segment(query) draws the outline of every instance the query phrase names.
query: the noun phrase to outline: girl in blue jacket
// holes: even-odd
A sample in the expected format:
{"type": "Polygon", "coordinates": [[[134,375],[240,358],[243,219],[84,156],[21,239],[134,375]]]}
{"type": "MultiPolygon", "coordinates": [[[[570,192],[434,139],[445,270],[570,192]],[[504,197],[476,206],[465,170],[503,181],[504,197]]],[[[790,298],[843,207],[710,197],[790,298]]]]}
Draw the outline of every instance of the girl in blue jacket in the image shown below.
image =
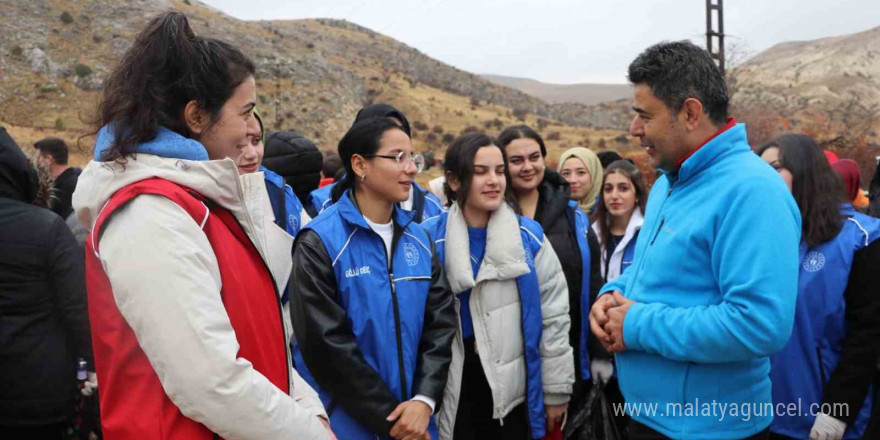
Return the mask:
{"type": "Polygon", "coordinates": [[[803,232],[800,247],[800,267],[794,327],[791,337],[784,349],[771,358],[772,395],[776,413],[770,430],[775,438],[833,440],[862,438],[872,410],[870,385],[880,351],[880,328],[877,324],[880,302],[877,287],[880,283],[880,221],[855,212],[844,196],[842,182],[829,165],[821,149],[808,137],[801,135],[784,135],[761,147],[757,153],[777,170],[791,190],[801,212],[803,232]],[[788,411],[791,403],[798,407],[797,411],[788,411]]]}
{"type": "Polygon", "coordinates": [[[408,197],[416,175],[423,167],[422,157],[414,155],[409,138],[402,128],[387,118],[369,118],[355,123],[340,141],[338,151],[346,170],[346,176],[332,187],[333,204],[304,227],[295,241],[290,292],[296,342],[295,354],[298,372],[317,390],[326,408],[335,433],[340,439],[361,440],[387,438],[403,440],[437,438],[433,412],[441,400],[451,356],[450,347],[455,330],[455,311],[449,290],[427,233],[413,221],[413,214],[396,205],[408,197]]]}

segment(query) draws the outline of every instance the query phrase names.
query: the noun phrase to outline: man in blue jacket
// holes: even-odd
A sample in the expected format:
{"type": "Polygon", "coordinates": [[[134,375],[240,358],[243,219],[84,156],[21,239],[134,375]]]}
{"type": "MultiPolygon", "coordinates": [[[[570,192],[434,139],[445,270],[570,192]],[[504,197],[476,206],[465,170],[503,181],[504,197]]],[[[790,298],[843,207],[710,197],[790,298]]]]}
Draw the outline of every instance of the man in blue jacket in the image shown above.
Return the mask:
{"type": "Polygon", "coordinates": [[[747,142],[745,126],[727,115],[728,97],[723,77],[708,53],[689,42],[664,42],[646,49],[629,67],[629,79],[634,85],[634,117],[629,132],[639,139],[652,164],[661,174],[652,188],[632,267],[603,288],[591,311],[591,332],[616,356],[619,382],[632,420],[628,428],[630,440],[663,438],[710,439],[766,439],[773,416],[769,356],[784,347],[792,330],[798,275],[798,246],[801,228],[799,210],[781,178],[755,155],[747,142]]]}

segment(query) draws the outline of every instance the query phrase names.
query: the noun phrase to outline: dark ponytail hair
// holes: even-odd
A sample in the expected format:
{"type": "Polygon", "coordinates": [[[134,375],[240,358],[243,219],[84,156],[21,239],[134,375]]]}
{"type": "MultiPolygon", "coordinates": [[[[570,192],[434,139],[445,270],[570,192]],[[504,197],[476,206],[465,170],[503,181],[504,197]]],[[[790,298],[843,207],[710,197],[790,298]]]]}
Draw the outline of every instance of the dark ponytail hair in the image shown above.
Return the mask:
{"type": "Polygon", "coordinates": [[[531,128],[526,125],[515,125],[504,129],[499,135],[497,139],[498,145],[502,150],[506,152],[506,148],[513,140],[527,138],[536,141],[539,145],[542,157],[546,157],[547,153],[545,144],[541,136],[531,128]]]}
{"type": "Polygon", "coordinates": [[[444,168],[446,180],[443,187],[447,200],[447,207],[456,201],[462,209],[466,202],[469,193],[474,172],[474,161],[477,151],[484,147],[496,147],[501,151],[505,168],[505,173],[506,186],[504,194],[505,199],[519,214],[519,208],[512,190],[511,178],[507,166],[507,158],[504,150],[499,147],[491,136],[481,132],[475,132],[462,135],[454,141],[447,150],[444,161],[444,168]],[[454,191],[449,184],[450,177],[455,178],[459,183],[459,191],[454,191]]]}
{"type": "Polygon", "coordinates": [[[847,202],[842,180],[837,173],[833,171],[824,153],[809,136],[787,133],[761,146],[756,152],[760,156],[769,148],[779,148],[779,164],[792,174],[792,194],[799,208],[802,218],[802,237],[810,247],[821,244],[835,237],[842,229],[844,218],[840,211],[840,205],[847,202]]]}
{"type": "Polygon", "coordinates": [[[153,139],[161,126],[187,137],[193,137],[183,118],[185,106],[192,100],[211,115],[211,124],[215,123],[220,110],[239,85],[256,72],[253,62],[235,47],[220,40],[196,36],[190,27],[186,16],[178,12],[166,12],[152,19],[136,37],[133,45],[125,54],[106,82],[97,117],[97,129],[112,123],[114,143],[101,159],[123,161],[128,157],[133,157],[138,144],[153,139]]]}
{"type": "Polygon", "coordinates": [[[356,154],[364,156],[374,154],[378,151],[381,139],[385,132],[394,129],[404,131],[401,127],[390,119],[383,117],[375,117],[361,120],[355,123],[342,138],[338,145],[338,154],[345,170],[345,176],[335,183],[331,191],[331,200],[335,204],[347,189],[355,190],[357,185],[357,177],[353,171],[352,164],[352,157],[356,154]]]}

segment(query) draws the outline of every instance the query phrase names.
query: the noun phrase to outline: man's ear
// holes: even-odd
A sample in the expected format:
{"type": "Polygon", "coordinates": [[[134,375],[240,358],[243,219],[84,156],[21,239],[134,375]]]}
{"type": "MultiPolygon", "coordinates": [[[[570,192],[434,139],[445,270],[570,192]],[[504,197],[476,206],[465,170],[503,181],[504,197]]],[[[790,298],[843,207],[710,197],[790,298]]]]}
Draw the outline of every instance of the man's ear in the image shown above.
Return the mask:
{"type": "Polygon", "coordinates": [[[703,110],[703,105],[698,99],[692,98],[687,98],[683,104],[681,112],[684,117],[684,126],[688,132],[696,130],[703,119],[707,117],[703,110]]]}
{"type": "Polygon", "coordinates": [[[209,125],[210,117],[195,100],[191,100],[186,104],[184,111],[184,120],[190,132],[197,136],[204,134],[209,125]]]}

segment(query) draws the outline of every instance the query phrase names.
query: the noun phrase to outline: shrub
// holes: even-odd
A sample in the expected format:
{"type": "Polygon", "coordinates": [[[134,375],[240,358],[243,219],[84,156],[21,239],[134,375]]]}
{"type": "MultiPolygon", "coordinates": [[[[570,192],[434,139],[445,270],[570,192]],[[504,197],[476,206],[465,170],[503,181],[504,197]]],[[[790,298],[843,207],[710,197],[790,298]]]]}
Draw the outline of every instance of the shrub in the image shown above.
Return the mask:
{"type": "Polygon", "coordinates": [[[518,120],[522,122],[524,122],[528,113],[528,111],[524,109],[518,108],[513,110],[512,115],[518,120]]]}
{"type": "Polygon", "coordinates": [[[480,106],[480,101],[479,99],[475,97],[471,97],[470,99],[470,103],[471,107],[476,107],[480,106]]]}
{"type": "Polygon", "coordinates": [[[438,134],[443,134],[444,132],[444,130],[442,126],[436,125],[432,128],[432,132],[438,134]]]}
{"type": "Polygon", "coordinates": [[[417,120],[412,123],[412,127],[416,130],[422,131],[426,131],[430,128],[429,127],[426,123],[417,120]]]}
{"type": "Polygon", "coordinates": [[[11,48],[11,55],[15,57],[21,57],[23,54],[23,50],[21,46],[16,45],[11,48]]]}
{"type": "Polygon", "coordinates": [[[315,48],[315,44],[311,42],[310,42],[306,44],[306,47],[309,49],[313,49],[315,48]]]}
{"type": "Polygon", "coordinates": [[[438,138],[436,134],[432,132],[431,132],[427,134],[426,138],[427,142],[431,143],[436,142],[438,138]]]}
{"type": "Polygon", "coordinates": [[[62,130],[64,129],[64,125],[62,120],[59,116],[55,121],[54,126],[56,130],[62,130]]]}
{"type": "Polygon", "coordinates": [[[60,19],[62,23],[66,24],[70,24],[74,22],[74,18],[73,17],[69,12],[65,11],[60,15],[60,19]]]}
{"type": "Polygon", "coordinates": [[[445,144],[450,144],[455,140],[455,136],[451,133],[447,133],[442,136],[442,142],[445,144]]]}
{"type": "Polygon", "coordinates": [[[74,69],[76,76],[81,77],[85,77],[90,75],[94,72],[93,71],[88,65],[82,64],[77,64],[74,69]]]}
{"type": "Polygon", "coordinates": [[[479,131],[478,127],[474,126],[468,126],[462,131],[462,135],[463,134],[474,132],[478,132],[479,131]]]}
{"type": "Polygon", "coordinates": [[[558,141],[561,139],[561,135],[558,131],[554,131],[554,132],[549,133],[546,138],[547,140],[552,141],[558,141]]]}

